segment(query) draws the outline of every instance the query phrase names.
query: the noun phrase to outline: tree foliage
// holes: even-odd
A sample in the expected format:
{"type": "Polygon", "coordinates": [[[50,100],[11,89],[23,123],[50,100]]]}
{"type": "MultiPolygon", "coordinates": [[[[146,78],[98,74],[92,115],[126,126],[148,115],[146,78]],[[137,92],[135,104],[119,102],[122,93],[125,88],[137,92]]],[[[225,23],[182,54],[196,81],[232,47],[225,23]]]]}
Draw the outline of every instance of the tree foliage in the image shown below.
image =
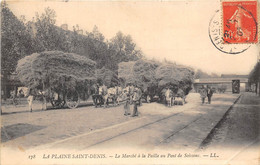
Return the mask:
{"type": "Polygon", "coordinates": [[[250,82],[255,83],[260,82],[260,62],[258,62],[254,67],[252,71],[250,72],[249,77],[250,82]]]}
{"type": "Polygon", "coordinates": [[[15,16],[10,10],[5,3],[2,3],[1,24],[1,70],[3,75],[8,75],[14,71],[15,71],[16,65],[17,65],[17,61],[22,58],[26,55],[30,53],[32,53],[31,48],[31,39],[29,34],[25,27],[24,23],[17,19],[15,16]]]}

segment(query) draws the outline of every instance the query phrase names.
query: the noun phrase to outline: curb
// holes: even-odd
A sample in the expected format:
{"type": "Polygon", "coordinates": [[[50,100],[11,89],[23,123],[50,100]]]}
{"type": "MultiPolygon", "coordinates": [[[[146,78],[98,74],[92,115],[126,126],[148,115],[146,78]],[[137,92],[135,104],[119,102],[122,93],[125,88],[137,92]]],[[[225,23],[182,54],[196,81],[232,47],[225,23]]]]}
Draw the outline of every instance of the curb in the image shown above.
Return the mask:
{"type": "Polygon", "coordinates": [[[224,121],[229,113],[233,108],[236,103],[237,103],[240,98],[241,98],[242,94],[240,94],[236,100],[234,102],[228,109],[224,114],[220,120],[218,122],[209,133],[206,137],[201,143],[198,148],[199,149],[204,149],[211,141],[213,136],[217,130],[224,121]]]}

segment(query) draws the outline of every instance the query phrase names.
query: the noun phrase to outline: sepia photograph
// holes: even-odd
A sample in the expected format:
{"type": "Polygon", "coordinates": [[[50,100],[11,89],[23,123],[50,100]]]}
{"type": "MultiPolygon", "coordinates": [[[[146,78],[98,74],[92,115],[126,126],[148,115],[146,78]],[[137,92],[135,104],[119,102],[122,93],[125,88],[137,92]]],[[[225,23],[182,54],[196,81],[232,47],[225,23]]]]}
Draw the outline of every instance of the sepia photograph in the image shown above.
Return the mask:
{"type": "Polygon", "coordinates": [[[108,165],[113,164],[146,165],[260,165],[260,82],[259,7],[259,0],[143,0],[139,1],[119,0],[1,0],[1,136],[0,165],[108,165]]]}

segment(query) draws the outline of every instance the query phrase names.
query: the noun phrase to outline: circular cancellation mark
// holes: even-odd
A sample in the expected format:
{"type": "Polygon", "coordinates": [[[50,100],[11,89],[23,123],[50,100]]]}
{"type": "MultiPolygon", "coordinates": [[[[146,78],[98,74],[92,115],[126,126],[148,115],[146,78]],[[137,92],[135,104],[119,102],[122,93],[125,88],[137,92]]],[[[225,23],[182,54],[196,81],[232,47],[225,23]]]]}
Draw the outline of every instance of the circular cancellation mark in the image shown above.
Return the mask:
{"type": "Polygon", "coordinates": [[[212,17],[210,21],[208,30],[210,39],[213,45],[220,51],[224,53],[231,54],[238,54],[243,52],[247,50],[251,45],[249,44],[234,44],[224,43],[224,39],[222,33],[222,25],[220,17],[220,12],[221,11],[217,10],[213,17],[212,17]]]}

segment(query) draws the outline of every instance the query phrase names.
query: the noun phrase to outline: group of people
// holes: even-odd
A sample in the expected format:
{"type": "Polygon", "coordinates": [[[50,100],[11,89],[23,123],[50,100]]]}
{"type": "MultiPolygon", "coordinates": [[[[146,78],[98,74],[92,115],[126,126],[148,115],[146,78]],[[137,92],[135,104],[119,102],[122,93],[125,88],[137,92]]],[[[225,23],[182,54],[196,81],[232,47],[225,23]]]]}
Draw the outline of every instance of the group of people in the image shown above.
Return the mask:
{"type": "Polygon", "coordinates": [[[141,99],[142,94],[142,90],[135,85],[131,84],[127,85],[124,89],[120,86],[114,86],[109,88],[104,84],[95,84],[94,87],[96,90],[95,94],[93,95],[92,96],[93,102],[96,107],[97,107],[99,101],[99,103],[100,107],[103,103],[104,104],[104,108],[106,108],[108,104],[109,99],[111,99],[114,104],[115,105],[119,105],[121,101],[122,102],[124,103],[124,114],[125,116],[130,115],[133,117],[136,116],[138,116],[138,105],[140,105],[142,104],[141,99]],[[131,108],[133,104],[133,109],[131,114],[130,112],[130,106],[131,108]]]}
{"type": "Polygon", "coordinates": [[[199,91],[202,102],[203,105],[205,102],[206,96],[208,100],[208,104],[211,104],[211,99],[213,95],[213,91],[211,87],[209,86],[208,86],[205,88],[204,84],[199,91]]]}
{"type": "Polygon", "coordinates": [[[180,98],[182,102],[182,105],[186,103],[185,98],[186,100],[186,95],[182,89],[180,88],[179,87],[175,93],[168,87],[167,86],[165,93],[164,93],[167,106],[170,107],[173,105],[174,101],[176,98],[180,98]]]}
{"type": "Polygon", "coordinates": [[[124,100],[122,101],[126,102],[124,104],[124,114],[125,116],[130,115],[133,117],[138,116],[138,106],[141,106],[142,102],[141,101],[142,92],[141,89],[136,86],[130,85],[125,88],[124,89],[123,94],[124,96],[124,100]],[[132,105],[133,103],[133,107],[132,114],[130,112],[130,105],[132,105]]]}

